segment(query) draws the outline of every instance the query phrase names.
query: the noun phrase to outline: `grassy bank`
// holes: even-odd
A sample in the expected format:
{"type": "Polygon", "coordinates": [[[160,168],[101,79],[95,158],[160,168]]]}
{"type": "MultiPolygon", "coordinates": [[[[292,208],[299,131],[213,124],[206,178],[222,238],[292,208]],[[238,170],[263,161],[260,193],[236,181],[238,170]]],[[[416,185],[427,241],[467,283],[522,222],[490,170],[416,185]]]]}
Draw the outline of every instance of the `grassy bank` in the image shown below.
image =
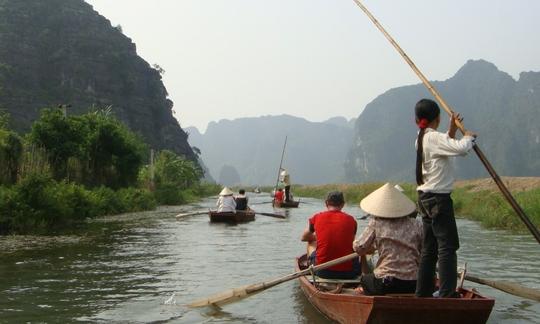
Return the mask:
{"type": "MultiPolygon", "coordinates": [[[[493,189],[487,190],[479,190],[473,185],[467,185],[466,183],[455,189],[452,195],[454,202],[456,213],[458,216],[477,221],[487,228],[491,228],[504,229],[517,232],[526,232],[527,230],[509,204],[499,192],[493,189]]],[[[367,183],[363,184],[335,184],[312,186],[294,186],[293,191],[296,196],[310,197],[323,199],[328,192],[332,190],[340,190],[344,192],[345,198],[348,204],[357,204],[368,194],[382,185],[384,183],[367,183]]],[[[512,193],[532,222],[537,226],[540,226],[540,188],[528,188],[528,189],[512,193]]],[[[405,194],[414,201],[417,201],[415,187],[411,184],[400,184],[405,190],[405,194]]]]}
{"type": "MultiPolygon", "coordinates": [[[[161,202],[162,198],[159,191],[152,192],[146,189],[132,187],[115,190],[105,187],[101,187],[88,189],[81,185],[62,181],[56,181],[49,176],[36,174],[28,177],[13,186],[0,186],[0,234],[52,234],[80,227],[88,218],[154,209],[161,202]]],[[[174,195],[178,204],[182,204],[196,201],[201,198],[214,194],[220,190],[219,186],[208,184],[194,185],[188,189],[169,191],[169,195],[174,195]]]]}

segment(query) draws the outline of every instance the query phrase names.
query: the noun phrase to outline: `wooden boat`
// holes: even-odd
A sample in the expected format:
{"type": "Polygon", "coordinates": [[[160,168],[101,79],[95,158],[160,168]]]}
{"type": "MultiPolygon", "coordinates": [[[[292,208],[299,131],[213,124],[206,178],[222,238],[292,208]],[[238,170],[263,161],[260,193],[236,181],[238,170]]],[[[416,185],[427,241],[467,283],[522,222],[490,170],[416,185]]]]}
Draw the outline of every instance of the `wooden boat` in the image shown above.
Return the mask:
{"type": "MultiPolygon", "coordinates": [[[[461,289],[462,298],[417,298],[412,295],[404,295],[368,296],[355,294],[353,289],[344,288],[341,293],[332,293],[319,290],[305,276],[299,278],[301,288],[309,301],[323,314],[330,319],[340,323],[413,323],[417,324],[428,323],[446,324],[467,323],[486,323],[494,304],[494,299],[484,297],[474,290],[466,289],[461,289]]],[[[296,271],[307,268],[306,255],[296,259],[296,271]]]]}
{"type": "Polygon", "coordinates": [[[280,202],[276,202],[274,199],[272,202],[273,207],[280,208],[298,208],[300,201],[290,201],[288,202],[284,201],[280,202]]]}
{"type": "Polygon", "coordinates": [[[255,220],[255,212],[251,210],[241,211],[237,210],[236,212],[225,212],[209,211],[210,222],[220,222],[233,223],[246,222],[255,220]]]}

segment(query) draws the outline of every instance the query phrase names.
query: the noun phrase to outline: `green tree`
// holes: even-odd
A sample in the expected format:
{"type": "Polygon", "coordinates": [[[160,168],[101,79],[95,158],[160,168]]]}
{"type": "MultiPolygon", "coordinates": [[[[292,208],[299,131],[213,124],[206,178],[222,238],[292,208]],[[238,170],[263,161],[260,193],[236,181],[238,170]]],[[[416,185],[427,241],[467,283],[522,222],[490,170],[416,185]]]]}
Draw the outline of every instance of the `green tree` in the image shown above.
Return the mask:
{"type": "Polygon", "coordinates": [[[70,181],[80,182],[92,186],[98,186],[103,185],[114,188],[125,187],[136,183],[138,172],[142,164],[145,150],[145,146],[142,140],[111,114],[110,110],[97,110],[83,115],[66,117],[60,109],[45,109],[40,118],[33,124],[29,137],[30,142],[46,150],[53,174],[56,180],[68,179],[68,163],[75,165],[77,177],[70,177],[70,181]]]}
{"type": "Polygon", "coordinates": [[[193,162],[177,155],[170,151],[164,150],[160,152],[156,161],[156,185],[172,184],[180,189],[187,189],[200,179],[202,175],[198,166],[193,162]]]}
{"type": "Polygon", "coordinates": [[[84,150],[83,144],[88,131],[86,125],[77,118],[64,116],[63,112],[59,109],[44,109],[39,119],[33,123],[29,136],[29,142],[45,149],[47,153],[53,176],[57,180],[61,180],[67,178],[67,164],[70,157],[82,158],[84,150]]]}
{"type": "Polygon", "coordinates": [[[83,124],[87,125],[88,132],[85,139],[85,157],[88,162],[88,168],[87,173],[91,176],[87,179],[90,185],[105,185],[113,188],[126,187],[136,183],[139,170],[143,164],[144,154],[146,147],[142,140],[111,114],[109,110],[99,110],[78,117],[83,124]]]}
{"type": "MultiPolygon", "coordinates": [[[[155,194],[156,198],[160,204],[168,204],[168,205],[185,203],[188,199],[189,191],[197,187],[199,181],[203,174],[199,166],[195,163],[167,150],[163,150],[157,156],[155,163],[154,181],[155,187],[155,194]]],[[[141,182],[145,183],[149,183],[150,173],[148,167],[141,170],[140,177],[141,182]]]]}
{"type": "Polygon", "coordinates": [[[23,146],[21,138],[15,132],[11,131],[7,128],[9,117],[8,113],[0,112],[0,184],[14,184],[17,180],[17,176],[18,174],[23,151],[23,146]]]}

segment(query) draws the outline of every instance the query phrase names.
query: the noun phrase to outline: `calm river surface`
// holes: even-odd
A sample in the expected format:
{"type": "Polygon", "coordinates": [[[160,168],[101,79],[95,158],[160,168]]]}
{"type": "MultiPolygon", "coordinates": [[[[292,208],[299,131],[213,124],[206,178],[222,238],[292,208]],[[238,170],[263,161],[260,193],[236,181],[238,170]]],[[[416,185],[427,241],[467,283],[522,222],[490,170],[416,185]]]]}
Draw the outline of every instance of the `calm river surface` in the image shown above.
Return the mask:
{"type": "MultiPolygon", "coordinates": [[[[303,253],[306,248],[298,239],[310,216],[323,208],[323,202],[315,199],[302,199],[301,208],[288,210],[288,219],[283,220],[259,215],[254,222],[234,226],[209,223],[207,215],[187,217],[176,221],[174,216],[179,212],[207,209],[215,204],[213,199],[189,206],[160,208],[156,211],[109,217],[93,223],[94,229],[84,236],[69,236],[56,238],[0,237],[0,323],[124,322],[205,323],[325,323],[329,322],[312,307],[302,293],[296,280],[284,283],[239,302],[221,308],[189,309],[183,306],[191,301],[226,289],[281,276],[293,272],[293,258],[303,253]]],[[[532,236],[511,235],[501,231],[487,231],[470,221],[458,220],[462,248],[459,252],[459,265],[468,262],[469,273],[481,277],[514,281],[535,288],[540,288],[540,249],[532,236]]],[[[540,304],[512,296],[487,287],[472,284],[483,293],[496,298],[496,304],[489,323],[540,323],[540,304]]],[[[251,196],[252,207],[258,211],[273,212],[268,195],[251,196]]],[[[345,210],[358,218],[362,213],[357,207],[346,206],[345,210]]],[[[366,225],[366,221],[358,220],[360,230],[366,225]]]]}

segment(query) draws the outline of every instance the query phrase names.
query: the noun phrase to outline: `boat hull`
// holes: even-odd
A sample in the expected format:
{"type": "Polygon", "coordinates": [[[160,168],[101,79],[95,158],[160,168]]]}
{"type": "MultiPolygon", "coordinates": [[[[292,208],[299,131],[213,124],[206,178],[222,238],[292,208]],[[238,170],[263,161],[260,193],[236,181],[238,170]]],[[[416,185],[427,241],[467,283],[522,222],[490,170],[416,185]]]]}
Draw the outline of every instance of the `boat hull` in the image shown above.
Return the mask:
{"type": "MultiPolygon", "coordinates": [[[[349,294],[335,294],[319,290],[303,276],[299,278],[302,290],[311,304],[327,317],[339,323],[413,323],[417,324],[428,323],[446,324],[467,323],[486,323],[494,304],[494,300],[480,295],[475,291],[462,289],[463,298],[418,298],[410,296],[369,296],[349,294]]],[[[303,262],[300,257],[296,263],[296,271],[300,270],[299,261],[303,262]]]]}
{"type": "Polygon", "coordinates": [[[213,222],[236,223],[247,222],[255,220],[255,212],[251,211],[224,212],[210,211],[209,213],[210,221],[213,222]]]}
{"type": "Polygon", "coordinates": [[[300,201],[291,201],[287,202],[283,201],[284,202],[280,202],[272,201],[273,207],[280,208],[298,208],[300,201]]]}

